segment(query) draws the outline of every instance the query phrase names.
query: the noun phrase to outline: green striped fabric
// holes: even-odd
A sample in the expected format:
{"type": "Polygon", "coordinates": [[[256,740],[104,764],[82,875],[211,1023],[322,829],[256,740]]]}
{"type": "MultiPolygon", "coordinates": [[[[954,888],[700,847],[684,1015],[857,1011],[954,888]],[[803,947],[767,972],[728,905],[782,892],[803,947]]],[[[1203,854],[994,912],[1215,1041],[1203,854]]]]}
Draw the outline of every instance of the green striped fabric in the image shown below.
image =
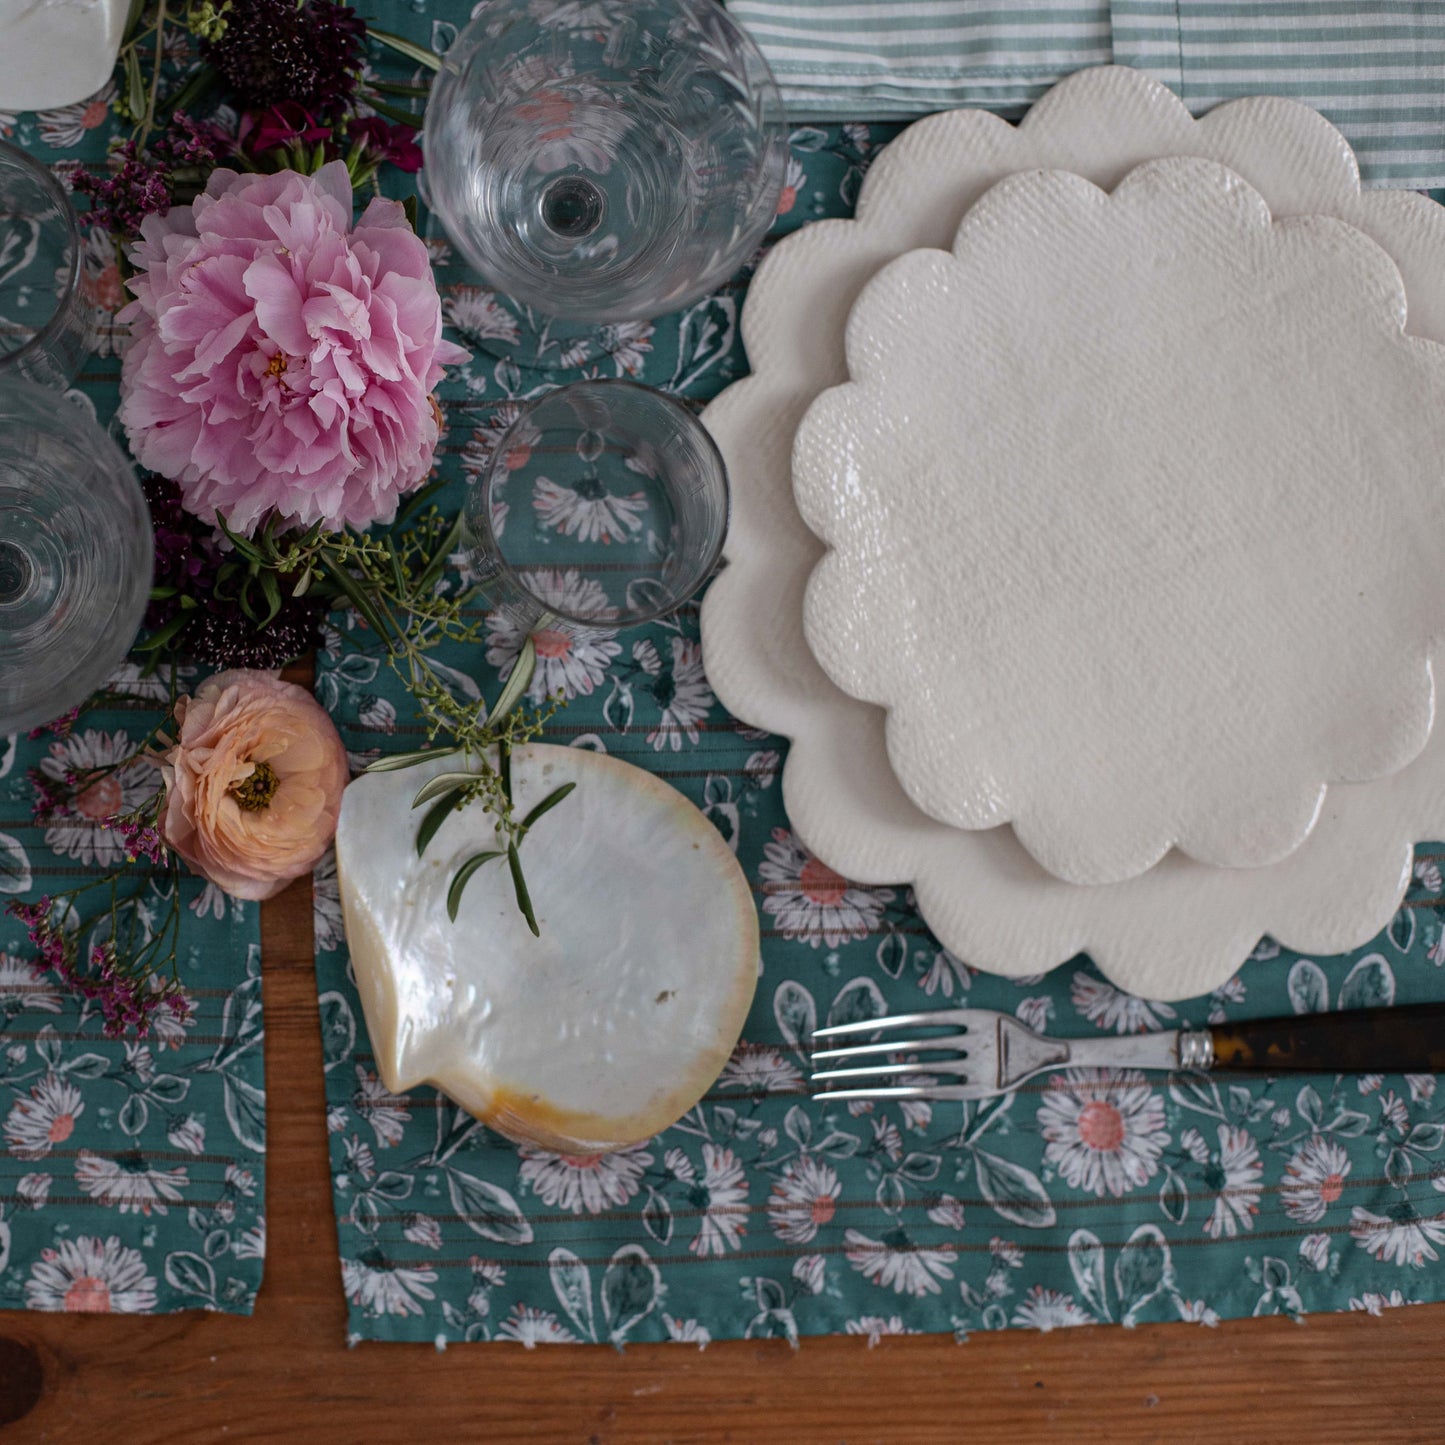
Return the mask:
{"type": "Polygon", "coordinates": [[[730,12],[755,36],[778,76],[792,118],[799,120],[897,119],[964,104],[1016,115],[1061,77],[1086,66],[1115,62],[1145,69],[1173,88],[1196,114],[1243,94],[1289,95],[1317,107],[1351,139],[1367,185],[1425,188],[1445,186],[1445,5],[1439,0],[1060,0],[744,0],[729,0],[730,12]]]}
{"type": "Polygon", "coordinates": [[[1017,115],[1061,77],[1084,66],[1109,63],[1111,58],[1109,0],[861,0],[729,0],[728,10],[758,41],[778,77],[791,116],[801,119],[894,119],[961,105],[979,106],[1017,115]]]}
{"type": "Polygon", "coordinates": [[[1445,7],[1437,0],[1236,0],[1112,0],[1113,59],[1149,71],[1177,91],[1195,114],[1238,96],[1268,93],[1298,98],[1323,112],[1353,143],[1367,184],[1424,188],[1445,186],[1445,7]]]}

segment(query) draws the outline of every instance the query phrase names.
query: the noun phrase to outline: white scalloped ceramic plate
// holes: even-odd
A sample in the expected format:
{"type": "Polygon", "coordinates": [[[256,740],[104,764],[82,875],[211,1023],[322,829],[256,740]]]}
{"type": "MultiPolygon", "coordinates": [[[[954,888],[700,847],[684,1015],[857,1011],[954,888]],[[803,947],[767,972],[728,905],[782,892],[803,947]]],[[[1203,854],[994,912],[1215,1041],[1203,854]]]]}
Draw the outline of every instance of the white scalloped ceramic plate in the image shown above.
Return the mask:
{"type": "Polygon", "coordinates": [[[1086,950],[1117,985],[1146,996],[1177,999],[1207,991],[1226,981],[1265,932],[1301,952],[1332,953],[1363,944],[1388,922],[1408,883],[1414,840],[1445,835],[1445,743],[1438,728],[1416,762],[1383,781],[1331,787],[1312,835],[1287,860],[1259,869],[1219,871],[1172,853],[1138,879],[1089,889],[1061,882],[1042,870],[1006,828],[970,834],[930,819],[911,804],[886,763],[883,709],[848,698],[822,672],[802,635],[803,592],[824,548],[801,520],[792,494],[790,454],[799,419],[822,390],[847,381],[843,343],[845,320],[863,285],[888,261],[918,247],[948,248],[968,207],[1003,176],[1034,168],[1071,170],[1107,190],[1143,161],[1171,154],[1217,159],[1260,191],[1274,215],[1330,214],[1360,229],[1390,254],[1405,280],[1410,334],[1445,340],[1445,210],[1414,192],[1361,191],[1354,157],[1345,139],[1318,114],[1294,102],[1267,98],[1232,102],[1195,121],[1168,89],[1133,70],[1111,67],[1077,73],[1053,89],[1017,128],[983,111],[957,111],[925,119],[909,129],[873,164],[854,221],[824,221],[779,244],[754,281],[742,322],[753,375],[725,391],[704,413],[734,479],[727,567],[704,599],[702,622],[709,681],[733,714],[793,740],[783,778],[785,804],[801,840],[829,865],[860,882],[911,882],[927,922],[946,946],[975,967],[1014,976],[1038,972],[1086,950]]]}
{"type": "Polygon", "coordinates": [[[1325,215],[1274,220],[1261,194],[1222,164],[1197,157],[1166,157],[1136,166],[1109,194],[1073,173],[1038,169],[1006,177],[968,210],[950,250],[916,249],[884,266],[862,290],[846,326],[849,381],[817,397],[793,445],[793,491],[803,519],[830,549],[811,575],[804,603],[804,632],[821,667],[848,695],[886,707],[888,756],[905,793],[929,816],[964,830],[1011,824],[1020,844],[1052,874],[1076,884],[1115,883],[1144,873],[1173,848],[1214,867],[1255,867],[1288,857],[1313,828],[1327,784],[1387,777],[1418,757],[1433,724],[1432,655],[1445,611],[1437,549],[1445,540],[1445,346],[1404,334],[1405,289],[1389,255],[1354,227],[1325,215]]]}

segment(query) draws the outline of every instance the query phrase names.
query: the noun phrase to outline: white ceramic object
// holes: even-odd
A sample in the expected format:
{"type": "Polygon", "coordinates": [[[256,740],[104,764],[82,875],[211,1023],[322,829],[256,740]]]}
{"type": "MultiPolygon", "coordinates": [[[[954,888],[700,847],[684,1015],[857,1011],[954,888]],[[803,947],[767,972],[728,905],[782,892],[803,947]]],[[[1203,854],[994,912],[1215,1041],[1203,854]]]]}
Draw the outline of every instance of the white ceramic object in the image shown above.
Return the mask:
{"type": "Polygon", "coordinates": [[[1445,346],[1404,335],[1405,295],[1396,264],[1366,235],[1329,216],[1273,220],[1260,193],[1216,161],[1176,156],[1141,164],[1108,193],[1070,173],[1037,170],[1005,178],[969,209],[950,251],[915,250],[886,265],[863,289],[846,327],[850,382],[822,393],[802,420],[792,458],[799,512],[830,549],[813,572],[804,603],[805,634],[824,671],[848,694],[886,707],[888,757],[906,793],[928,815],[965,830],[1011,824],[1021,844],[1051,873],[1076,884],[1114,883],[1145,872],[1173,847],[1216,867],[1258,867],[1293,853],[1314,825],[1327,783],[1385,777],[1419,756],[1434,720],[1430,656],[1445,618],[1445,583],[1435,555],[1445,540],[1445,346]]]}
{"type": "Polygon", "coordinates": [[[1077,73],[1053,89],[1017,127],[984,112],[958,110],[912,125],[873,165],[854,219],[810,225],[775,248],[754,280],[741,324],[754,374],[725,391],[704,415],[728,462],[734,486],[727,566],[706,595],[701,616],[709,682],[733,714],[793,740],[783,775],[784,801],[797,834],[824,862],[861,883],[913,883],[924,918],[945,945],[976,968],[1016,976],[1039,972],[1086,950],[1115,984],[1145,996],[1181,999],[1225,982],[1265,932],[1302,952],[1333,953],[1363,944],[1388,922],[1408,883],[1415,841],[1445,835],[1445,749],[1437,732],[1415,763],[1385,781],[1332,787],[1310,838],[1284,862],[1260,869],[1219,871],[1173,853],[1140,878],[1093,889],[1054,879],[1023,850],[1009,828],[965,833],[925,816],[908,799],[886,763],[883,709],[850,699],[822,672],[803,638],[804,585],[824,550],[797,513],[789,459],[798,422],[820,392],[847,380],[843,346],[845,319],[864,284],[888,261],[918,247],[948,248],[967,209],[991,186],[1014,171],[1068,169],[1109,190],[1139,163],[1165,155],[1196,155],[1220,161],[1260,191],[1276,217],[1327,213],[1355,225],[1391,254],[1406,284],[1408,333],[1445,341],[1445,211],[1411,192],[1361,191],[1354,157],[1343,137],[1318,114],[1294,102],[1264,98],[1232,102],[1195,121],[1169,90],[1136,71],[1111,67],[1077,73]]]}
{"type": "Polygon", "coordinates": [[[524,812],[565,782],[577,789],[536,823],[522,846],[526,877],[542,934],[533,937],[518,911],[505,859],[485,864],[467,883],[455,924],[447,916],[445,896],[459,864],[496,841],[485,810],[473,805],[448,817],[420,860],[413,843],[424,809],[412,812],[411,801],[427,778],[456,765],[452,758],[353,781],[345,794],[335,843],[346,933],[380,1077],[395,1094],[429,1082],[507,1137],[571,1154],[598,1153],[650,1138],[687,1112],[713,1082],[735,1046],[755,990],[759,967],[759,926],[747,878],[714,826],[679,792],[639,768],[587,750],[541,745],[518,750],[511,768],[516,806],[524,812]]]}
{"type": "Polygon", "coordinates": [[[130,7],[129,0],[0,0],[0,111],[50,109],[82,101],[99,91],[110,78],[117,57],[130,7]]]}

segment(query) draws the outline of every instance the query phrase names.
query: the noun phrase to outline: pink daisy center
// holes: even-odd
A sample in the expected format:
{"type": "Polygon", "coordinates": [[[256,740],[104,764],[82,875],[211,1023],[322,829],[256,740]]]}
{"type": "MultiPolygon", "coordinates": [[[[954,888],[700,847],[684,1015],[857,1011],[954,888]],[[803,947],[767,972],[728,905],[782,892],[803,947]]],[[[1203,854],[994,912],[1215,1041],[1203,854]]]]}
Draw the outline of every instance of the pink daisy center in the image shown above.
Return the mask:
{"type": "Polygon", "coordinates": [[[598,1155],[580,1156],[558,1155],[559,1159],[569,1167],[579,1170],[596,1170],[601,1164],[603,1156],[598,1155]]]}
{"type": "Polygon", "coordinates": [[[1099,1152],[1114,1152],[1121,1146],[1125,1136],[1125,1128],[1122,1116],[1116,1106],[1100,1100],[1092,1100],[1080,1112],[1078,1127],[1081,1141],[1087,1146],[1099,1152]]]}
{"type": "Polygon", "coordinates": [[[1343,1180],[1341,1175],[1333,1172],[1322,1181],[1319,1190],[1320,1199],[1326,1205],[1335,1203],[1341,1196],[1343,1188],[1343,1180]]]}
{"type": "Polygon", "coordinates": [[[74,1128],[74,1117],[70,1114],[59,1114],[55,1118],[49,1128],[47,1135],[49,1142],[53,1144],[62,1143],[70,1137],[74,1128]]]}
{"type": "Polygon", "coordinates": [[[549,659],[564,658],[569,655],[571,648],[571,638],[566,634],[559,631],[544,629],[531,634],[538,657],[549,659]]]}
{"type": "Polygon", "coordinates": [[[89,1276],[81,1276],[74,1281],[67,1290],[64,1297],[64,1308],[65,1312],[109,1313],[111,1309],[111,1298],[108,1286],[104,1280],[89,1276]]]}
{"type": "Polygon", "coordinates": [[[108,775],[90,786],[76,798],[74,806],[77,812],[90,820],[97,821],[115,816],[124,800],[121,785],[113,775],[108,775]]]}
{"type": "Polygon", "coordinates": [[[825,906],[841,904],[848,887],[847,882],[837,873],[815,858],[809,858],[804,864],[799,876],[799,888],[812,903],[825,906]]]}
{"type": "Polygon", "coordinates": [[[813,1223],[820,1226],[826,1224],[832,1220],[835,1212],[835,1200],[830,1196],[822,1195],[817,1197],[811,1202],[810,1211],[810,1217],[813,1223]]]}

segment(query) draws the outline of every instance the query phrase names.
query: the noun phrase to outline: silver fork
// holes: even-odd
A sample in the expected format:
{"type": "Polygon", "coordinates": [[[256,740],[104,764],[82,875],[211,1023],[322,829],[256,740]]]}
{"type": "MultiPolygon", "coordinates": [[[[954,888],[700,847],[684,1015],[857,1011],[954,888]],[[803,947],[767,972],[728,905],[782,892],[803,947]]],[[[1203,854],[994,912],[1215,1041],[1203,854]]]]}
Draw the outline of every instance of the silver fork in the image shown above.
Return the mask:
{"type": "Polygon", "coordinates": [[[1214,1062],[1212,1031],[1187,1029],[1130,1036],[1059,1040],[1036,1033],[1008,1014],[982,1009],[946,1009],[865,1020],[814,1030],[814,1041],[883,1033],[890,1037],[843,1047],[815,1048],[812,1062],[844,1065],[813,1072],[811,1084],[827,1086],[812,1097],[825,1100],[893,1099],[975,1100],[1007,1092],[1041,1073],[1068,1067],[1103,1067],[1206,1072],[1214,1062]],[[938,1037],[910,1037],[898,1031],[945,1025],[953,1031],[938,1037]],[[940,1054],[938,1059],[897,1060],[898,1055],[940,1054]],[[957,1082],[927,1082],[923,1080],[951,1079],[957,1082]],[[877,1081],[898,1078],[896,1085],[877,1081]]]}

